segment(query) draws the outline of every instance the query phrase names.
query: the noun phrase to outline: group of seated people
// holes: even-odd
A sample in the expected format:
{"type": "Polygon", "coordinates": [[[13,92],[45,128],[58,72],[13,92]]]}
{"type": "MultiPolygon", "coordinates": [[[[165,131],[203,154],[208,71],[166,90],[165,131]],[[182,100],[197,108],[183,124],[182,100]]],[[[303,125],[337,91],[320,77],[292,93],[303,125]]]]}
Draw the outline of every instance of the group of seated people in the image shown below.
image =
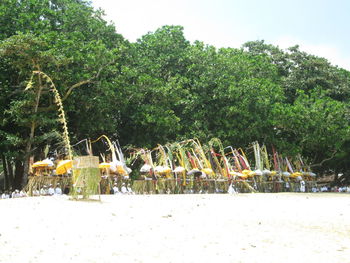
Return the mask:
{"type": "MultiPolygon", "coordinates": [[[[54,188],[52,184],[47,185],[49,186],[43,185],[40,189],[36,189],[32,191],[32,195],[35,196],[47,196],[58,195],[62,195],[62,190],[59,183],[54,188]]],[[[18,198],[22,197],[26,197],[29,195],[23,190],[20,191],[17,189],[12,192],[10,191],[5,191],[1,194],[0,195],[0,199],[18,198]]]]}
{"type": "Polygon", "coordinates": [[[337,192],[350,193],[350,185],[348,186],[337,187],[337,186],[332,187],[324,185],[325,186],[319,187],[314,187],[312,188],[312,192],[337,192]]]}
{"type": "MultiPolygon", "coordinates": [[[[63,191],[59,183],[57,183],[55,187],[52,184],[44,185],[39,189],[39,188],[32,190],[32,196],[52,196],[57,195],[68,194],[69,190],[70,189],[64,189],[63,191]],[[68,190],[68,192],[65,191],[68,190]]],[[[119,188],[117,183],[114,183],[113,187],[111,190],[111,194],[117,195],[118,194],[123,194],[127,195],[134,194],[134,193],[130,185],[130,184],[121,183],[123,184],[119,188]]],[[[9,191],[4,191],[2,194],[0,191],[0,199],[18,198],[22,197],[26,197],[29,195],[23,190],[20,191],[16,189],[13,192],[9,191]]]]}
{"type": "Polygon", "coordinates": [[[125,183],[122,183],[121,187],[119,188],[117,184],[118,183],[114,183],[112,190],[112,192],[114,195],[121,194],[134,194],[134,193],[129,183],[127,186],[125,183]]]}
{"type": "Polygon", "coordinates": [[[52,184],[47,185],[43,185],[40,189],[40,190],[37,189],[33,190],[32,196],[47,196],[58,195],[62,195],[63,193],[59,183],[57,183],[55,188],[52,184]]]}
{"type": "Polygon", "coordinates": [[[0,195],[0,199],[18,198],[23,197],[27,197],[27,193],[23,190],[19,191],[18,189],[15,190],[11,192],[12,191],[5,191],[1,194],[0,195]]]}

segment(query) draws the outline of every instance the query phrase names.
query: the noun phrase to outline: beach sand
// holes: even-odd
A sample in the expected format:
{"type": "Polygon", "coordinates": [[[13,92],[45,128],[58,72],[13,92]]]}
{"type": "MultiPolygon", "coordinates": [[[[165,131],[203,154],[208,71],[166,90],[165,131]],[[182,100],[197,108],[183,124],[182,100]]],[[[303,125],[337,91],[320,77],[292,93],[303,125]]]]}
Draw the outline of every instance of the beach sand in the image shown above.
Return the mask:
{"type": "Polygon", "coordinates": [[[0,262],[145,262],[302,262],[350,262],[350,195],[325,193],[313,194],[282,193],[278,194],[242,194],[234,195],[222,194],[200,195],[114,195],[101,196],[102,202],[70,201],[68,196],[34,197],[4,200],[0,200],[0,262]]]}

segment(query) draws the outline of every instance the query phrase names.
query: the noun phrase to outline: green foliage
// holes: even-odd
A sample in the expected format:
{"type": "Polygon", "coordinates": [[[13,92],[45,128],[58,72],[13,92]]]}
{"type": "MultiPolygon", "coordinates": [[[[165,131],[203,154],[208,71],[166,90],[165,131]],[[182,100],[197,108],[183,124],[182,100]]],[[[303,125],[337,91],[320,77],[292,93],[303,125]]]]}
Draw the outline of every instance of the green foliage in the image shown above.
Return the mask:
{"type": "Polygon", "coordinates": [[[289,139],[290,144],[294,146],[298,152],[302,152],[306,156],[313,156],[318,161],[334,151],[339,151],[344,143],[349,139],[349,108],[343,103],[335,100],[325,95],[325,92],[315,90],[309,96],[300,90],[297,100],[291,105],[281,105],[280,109],[276,112],[279,125],[279,130],[281,139],[289,139]]]}
{"type": "Polygon", "coordinates": [[[125,144],[143,147],[152,147],[159,143],[196,137],[202,140],[219,137],[225,145],[245,146],[256,139],[291,155],[302,154],[313,162],[322,163],[321,169],[350,169],[346,161],[350,155],[349,105],[350,101],[350,72],[331,65],[326,59],[313,56],[299,50],[297,46],[284,50],[261,41],[246,42],[241,49],[228,48],[218,49],[198,41],[191,43],[185,39],[182,26],[165,26],[143,36],[134,43],[127,42],[116,31],[114,25],[105,22],[102,10],[94,10],[87,1],[75,0],[3,0],[0,4],[0,117],[0,151],[14,162],[23,159],[31,128],[34,123],[35,133],[30,154],[40,158],[47,143],[54,149],[60,146],[60,126],[57,122],[56,109],[48,84],[35,77],[31,81],[32,89],[25,90],[33,70],[40,70],[50,76],[62,98],[72,141],[77,141],[88,137],[95,138],[102,134],[107,134],[125,144]]]}
{"type": "MultiPolygon", "coordinates": [[[[45,0],[25,0],[21,1],[5,0],[0,3],[0,18],[1,22],[0,37],[0,115],[2,121],[0,125],[0,150],[3,154],[11,156],[15,151],[19,161],[27,160],[28,154],[41,158],[44,146],[48,144],[57,146],[60,140],[57,136],[58,125],[55,113],[56,107],[53,96],[49,93],[49,85],[38,78],[33,79],[33,89],[24,90],[33,70],[43,71],[51,77],[56,85],[67,109],[70,129],[77,138],[93,136],[105,130],[104,120],[95,114],[85,109],[94,105],[95,98],[100,96],[101,92],[111,94],[112,82],[107,76],[113,72],[121,58],[119,53],[124,43],[123,37],[115,33],[114,25],[108,25],[102,18],[103,12],[94,10],[86,1],[59,0],[55,1],[45,0]],[[75,126],[76,115],[83,119],[84,125],[75,126]],[[90,133],[88,127],[99,127],[90,133]],[[111,83],[107,86],[101,86],[102,81],[111,83]]],[[[102,113],[112,114],[114,109],[108,109],[108,103],[116,99],[112,96],[108,99],[105,104],[96,103],[105,109],[102,113]]],[[[108,132],[115,131],[110,125],[108,132]]],[[[22,163],[12,159],[11,162],[22,163]]]]}

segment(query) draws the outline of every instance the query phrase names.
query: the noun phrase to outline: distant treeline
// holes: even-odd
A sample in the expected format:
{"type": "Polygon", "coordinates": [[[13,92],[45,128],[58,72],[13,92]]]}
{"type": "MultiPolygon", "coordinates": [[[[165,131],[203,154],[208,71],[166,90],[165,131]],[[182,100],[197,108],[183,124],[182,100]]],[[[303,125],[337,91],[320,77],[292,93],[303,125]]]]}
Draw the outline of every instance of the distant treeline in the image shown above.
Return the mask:
{"type": "Polygon", "coordinates": [[[96,138],[102,134],[107,134],[125,146],[150,147],[172,141],[196,137],[203,141],[217,136],[226,145],[246,147],[250,142],[257,141],[274,147],[281,152],[293,156],[299,153],[317,166],[312,169],[339,171],[347,174],[350,170],[350,131],[349,126],[350,72],[330,64],[326,59],[308,54],[299,50],[297,45],[284,50],[261,41],[246,42],[241,48],[215,48],[199,41],[192,43],[185,39],[182,26],[165,26],[143,36],[133,44],[118,34],[114,25],[104,21],[102,10],[94,10],[87,0],[1,0],[0,5],[0,147],[1,163],[8,181],[17,186],[23,183],[23,174],[28,173],[28,160],[31,155],[40,160],[49,152],[63,149],[61,117],[58,113],[54,95],[51,91],[53,83],[61,95],[68,124],[70,139],[73,144],[84,138],[96,138]],[[51,80],[44,77],[40,72],[47,74],[51,80]]]}

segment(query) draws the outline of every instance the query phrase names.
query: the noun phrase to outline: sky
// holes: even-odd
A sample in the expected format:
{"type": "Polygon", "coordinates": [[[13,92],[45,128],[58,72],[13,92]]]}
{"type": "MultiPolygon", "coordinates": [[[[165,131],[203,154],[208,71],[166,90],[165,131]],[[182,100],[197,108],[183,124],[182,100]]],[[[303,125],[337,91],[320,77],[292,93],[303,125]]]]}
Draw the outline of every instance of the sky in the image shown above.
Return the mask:
{"type": "Polygon", "coordinates": [[[299,44],[300,49],[308,53],[326,58],[334,65],[350,70],[350,0],[345,0],[91,0],[95,8],[102,8],[106,14],[105,19],[114,23],[118,32],[132,43],[149,32],[153,32],[164,25],[183,25],[186,39],[192,42],[198,40],[218,48],[225,47],[239,48],[244,43],[248,41],[263,40],[267,43],[272,44],[284,49],[299,44]]]}

